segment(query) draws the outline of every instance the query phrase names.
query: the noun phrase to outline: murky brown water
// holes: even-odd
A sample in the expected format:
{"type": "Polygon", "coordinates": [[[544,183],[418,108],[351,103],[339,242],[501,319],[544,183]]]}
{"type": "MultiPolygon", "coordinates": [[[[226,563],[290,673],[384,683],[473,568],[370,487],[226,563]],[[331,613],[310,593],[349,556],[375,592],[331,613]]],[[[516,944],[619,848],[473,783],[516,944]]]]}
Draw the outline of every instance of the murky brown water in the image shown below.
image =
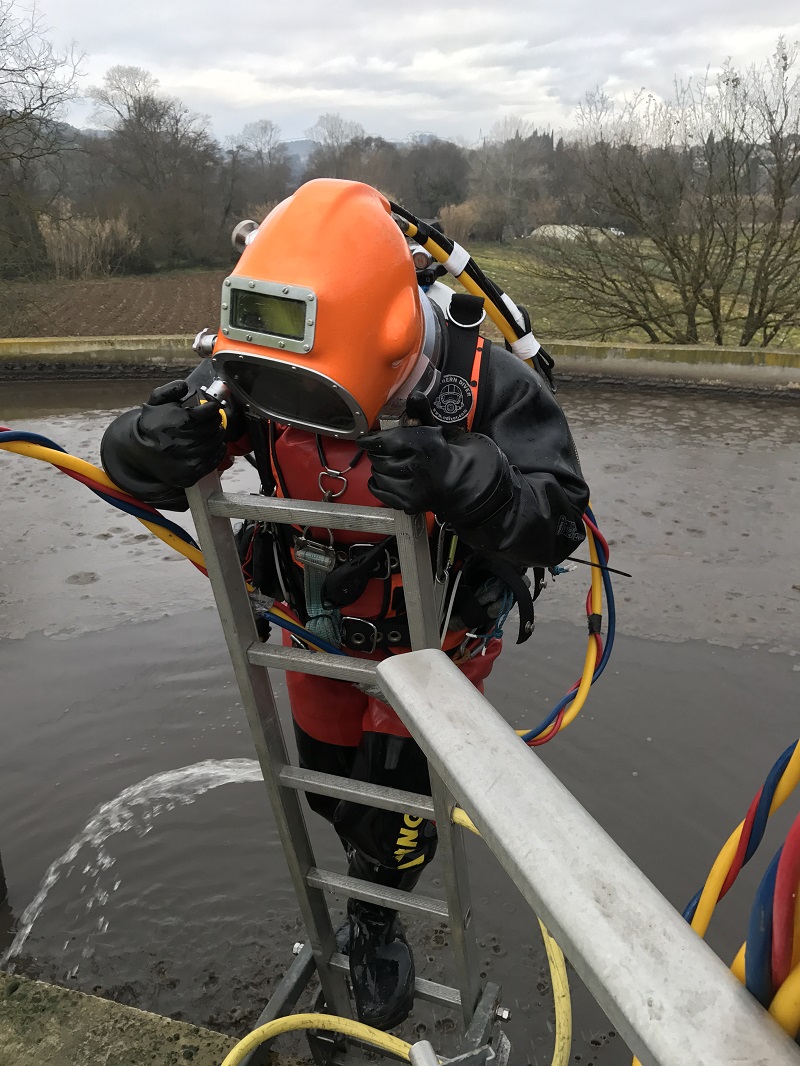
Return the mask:
{"type": "MultiPolygon", "coordinates": [[[[800,667],[798,538],[800,411],[785,404],[581,390],[563,394],[602,526],[612,542],[612,563],[632,572],[633,580],[616,579],[620,634],[612,662],[578,721],[541,756],[674,904],[683,907],[780,751],[796,736],[800,667]]],[[[97,806],[151,775],[211,759],[251,758],[252,750],[206,583],[189,565],[171,556],[139,526],[42,464],[0,453],[4,541],[0,547],[0,810],[0,848],[10,903],[0,907],[0,935],[31,901],[49,864],[63,853],[97,806]]],[[[223,786],[108,840],[109,868],[85,873],[82,854],[52,888],[24,950],[25,970],[87,990],[97,988],[145,1008],[239,1030],[258,1011],[301,935],[263,791],[249,783],[223,786]]],[[[516,1061],[543,1066],[551,1061],[550,998],[543,955],[530,913],[478,841],[469,841],[484,970],[504,986],[516,1061]]],[[[586,573],[561,577],[540,601],[536,637],[525,648],[508,647],[487,693],[515,724],[535,724],[579,672],[585,640],[581,616],[586,573]]],[[[146,384],[3,385],[0,421],[49,435],[72,452],[96,461],[98,440],[112,409],[130,406],[146,393],[146,384]]],[[[597,1007],[576,987],[574,1058],[583,1066],[615,1066],[629,1060],[597,1007]]],[[[737,949],[762,861],[752,862],[712,925],[710,941],[727,959],[737,949]]],[[[420,969],[431,978],[446,977],[448,952],[435,929],[415,929],[420,969]]],[[[320,863],[340,861],[326,825],[312,821],[320,863]]],[[[440,1047],[451,1022],[428,1008],[419,1017],[440,1047]]],[[[761,850],[771,854],[796,806],[791,803],[761,850]]],[[[231,483],[250,484],[246,468],[231,483]]]]}

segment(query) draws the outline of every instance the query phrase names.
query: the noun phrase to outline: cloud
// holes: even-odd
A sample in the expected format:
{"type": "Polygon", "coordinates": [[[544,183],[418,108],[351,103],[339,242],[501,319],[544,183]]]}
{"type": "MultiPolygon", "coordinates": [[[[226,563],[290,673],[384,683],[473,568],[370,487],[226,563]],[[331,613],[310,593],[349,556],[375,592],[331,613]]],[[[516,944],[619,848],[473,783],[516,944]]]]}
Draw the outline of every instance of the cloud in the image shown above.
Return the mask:
{"type": "Polygon", "coordinates": [[[301,5],[266,0],[236,7],[203,0],[138,0],[133,4],[106,5],[100,18],[95,0],[42,0],[44,16],[61,43],[73,38],[87,54],[87,83],[98,83],[108,66],[118,63],[143,66],[159,78],[163,89],[210,117],[219,137],[236,132],[247,122],[264,116],[279,122],[286,136],[297,137],[324,111],[337,111],[363,124],[368,131],[397,139],[420,129],[473,140],[502,116],[521,115],[540,125],[562,128],[585,91],[600,84],[620,97],[644,87],[668,95],[675,75],[684,78],[721,65],[728,54],[741,63],[763,59],[781,31],[791,39],[800,37],[800,19],[795,0],[765,0],[756,10],[744,0],[712,0],[700,6],[693,0],[677,0],[669,5],[647,5],[638,0],[573,0],[521,8],[516,0],[495,0],[481,5],[404,7],[386,0],[307,0],[301,5]]]}

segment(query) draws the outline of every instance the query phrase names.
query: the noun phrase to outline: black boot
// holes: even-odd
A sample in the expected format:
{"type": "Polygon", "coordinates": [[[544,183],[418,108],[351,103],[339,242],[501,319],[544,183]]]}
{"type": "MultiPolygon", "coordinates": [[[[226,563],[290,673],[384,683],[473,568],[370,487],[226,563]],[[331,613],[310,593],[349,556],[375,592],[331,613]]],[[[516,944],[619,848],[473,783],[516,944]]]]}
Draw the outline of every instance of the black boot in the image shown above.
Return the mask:
{"type": "MultiPolygon", "coordinates": [[[[348,922],[347,926],[348,936],[346,952],[349,958],[351,982],[359,1020],[381,1030],[394,1028],[407,1018],[413,1006],[414,998],[415,966],[412,953],[396,911],[351,898],[347,907],[348,922]]],[[[415,886],[421,873],[422,866],[406,871],[397,871],[371,864],[358,853],[350,852],[348,874],[374,883],[409,891],[415,886]]]]}

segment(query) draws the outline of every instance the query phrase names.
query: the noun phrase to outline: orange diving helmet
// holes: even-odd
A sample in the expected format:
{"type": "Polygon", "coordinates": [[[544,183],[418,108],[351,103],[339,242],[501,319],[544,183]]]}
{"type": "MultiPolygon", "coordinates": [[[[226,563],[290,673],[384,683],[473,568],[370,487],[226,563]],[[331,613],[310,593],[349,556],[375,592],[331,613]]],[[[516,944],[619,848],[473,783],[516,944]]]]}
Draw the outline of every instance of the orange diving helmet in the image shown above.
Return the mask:
{"type": "Polygon", "coordinates": [[[275,208],[257,228],[251,223],[238,264],[223,284],[221,326],[212,352],[216,371],[245,409],[296,427],[341,438],[355,438],[373,427],[381,415],[398,418],[412,389],[429,392],[437,381],[442,331],[439,314],[419,288],[408,243],[392,217],[388,201],[373,188],[358,182],[318,178],[304,185],[275,208]]]}

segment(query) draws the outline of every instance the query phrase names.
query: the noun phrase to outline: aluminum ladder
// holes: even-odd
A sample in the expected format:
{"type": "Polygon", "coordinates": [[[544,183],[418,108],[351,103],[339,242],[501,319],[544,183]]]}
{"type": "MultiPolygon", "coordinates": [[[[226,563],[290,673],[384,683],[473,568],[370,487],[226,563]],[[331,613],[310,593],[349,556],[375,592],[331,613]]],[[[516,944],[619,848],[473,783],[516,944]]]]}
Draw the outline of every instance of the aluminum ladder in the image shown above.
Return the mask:
{"type": "MultiPolygon", "coordinates": [[[[302,769],[290,762],[267,668],[296,671],[379,686],[374,661],[264,643],[259,639],[232,532],[231,519],[395,535],[413,651],[439,647],[438,614],[425,517],[382,508],[279,499],[258,494],[223,493],[216,471],[186,491],[232,663],[305,927],[307,937],[258,1020],[258,1025],[290,1013],[316,971],[328,1013],[354,1018],[347,979],[348,960],[337,948],[326,894],[355,898],[448,923],[455,958],[456,988],[417,977],[414,997],[460,1011],[464,1027],[459,1056],[472,1063],[507,1059],[510,1044],[494,1026],[509,1015],[499,1007],[499,986],[480,980],[462,828],[452,824],[453,799],[436,774],[431,773],[431,797],[302,769]],[[445,888],[445,901],[384,887],[317,867],[300,802],[299,792],[310,792],[436,820],[439,840],[437,857],[445,888]]],[[[328,1040],[320,1035],[309,1040],[317,1061],[347,1065],[364,1059],[352,1041],[328,1040]]],[[[259,1048],[244,1061],[251,1066],[263,1061],[259,1048]]]]}

